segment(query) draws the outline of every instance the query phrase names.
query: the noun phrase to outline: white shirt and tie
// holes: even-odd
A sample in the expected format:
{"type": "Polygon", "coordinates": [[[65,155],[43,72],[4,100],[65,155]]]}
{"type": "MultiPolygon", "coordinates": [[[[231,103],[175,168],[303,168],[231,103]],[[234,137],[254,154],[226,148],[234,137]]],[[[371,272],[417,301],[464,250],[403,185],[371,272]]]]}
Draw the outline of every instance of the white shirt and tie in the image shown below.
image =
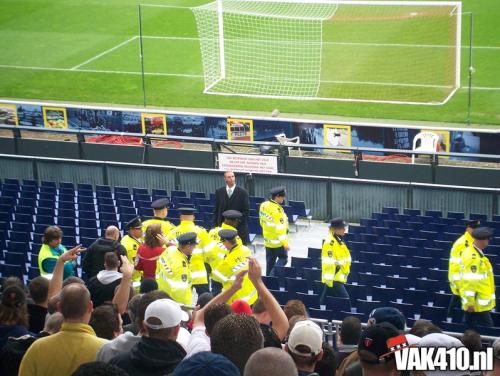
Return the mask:
{"type": "Polygon", "coordinates": [[[226,191],[229,198],[231,198],[232,195],[236,186],[231,187],[227,186],[226,187],[226,191]]]}

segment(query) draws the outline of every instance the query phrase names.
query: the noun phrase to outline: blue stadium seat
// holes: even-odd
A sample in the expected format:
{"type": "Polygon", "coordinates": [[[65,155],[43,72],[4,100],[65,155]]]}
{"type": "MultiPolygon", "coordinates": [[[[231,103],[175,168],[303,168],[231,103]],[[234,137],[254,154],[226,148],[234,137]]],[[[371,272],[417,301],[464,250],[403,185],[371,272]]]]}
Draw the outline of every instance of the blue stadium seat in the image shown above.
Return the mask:
{"type": "Polygon", "coordinates": [[[79,227],[82,228],[80,227],[95,229],[97,228],[97,223],[95,218],[93,219],[88,219],[80,218],[79,221],[79,227]]]}
{"type": "Polygon", "coordinates": [[[81,243],[83,247],[87,248],[97,239],[95,238],[80,237],[80,243],[81,243]]]}
{"type": "Polygon", "coordinates": [[[28,214],[32,215],[35,214],[35,205],[31,206],[25,206],[17,205],[15,211],[15,213],[22,214],[28,214]]]}
{"type": "Polygon", "coordinates": [[[405,287],[402,291],[403,302],[407,303],[411,303],[419,306],[429,303],[427,302],[432,302],[433,298],[433,292],[429,290],[415,289],[406,289],[405,287]]]}
{"type": "Polygon", "coordinates": [[[13,265],[5,263],[6,264],[0,264],[0,271],[2,275],[2,277],[8,277],[12,276],[17,277],[22,280],[23,280],[23,276],[26,272],[26,269],[25,265],[13,265]]]}
{"type": "Polygon", "coordinates": [[[321,258],[321,254],[322,250],[319,248],[315,248],[309,247],[308,250],[308,258],[315,259],[321,258]]]}
{"type": "Polygon", "coordinates": [[[257,208],[259,207],[261,203],[265,201],[265,199],[264,197],[254,196],[249,196],[250,208],[257,208]]]}
{"type": "Polygon", "coordinates": [[[78,189],[78,195],[77,197],[85,196],[90,197],[94,197],[94,193],[93,190],[82,189],[78,189]]]}
{"type": "Polygon", "coordinates": [[[80,237],[91,238],[97,239],[99,236],[99,232],[98,234],[97,228],[93,228],[81,227],[79,229],[79,235],[80,237]]]}
{"type": "Polygon", "coordinates": [[[18,201],[17,205],[22,206],[36,206],[36,199],[34,198],[19,198],[18,201]]]}
{"type": "Polygon", "coordinates": [[[435,306],[439,306],[446,307],[449,305],[452,295],[453,294],[445,293],[440,293],[438,292],[434,294],[434,297],[433,302],[435,306]]]}
{"type": "Polygon", "coordinates": [[[313,290],[314,292],[314,281],[320,281],[322,272],[321,269],[302,268],[302,276],[308,283],[308,290],[313,290]]]}
{"type": "Polygon", "coordinates": [[[148,188],[134,187],[133,186],[132,191],[134,196],[137,195],[148,195],[149,197],[149,192],[148,188]]]}
{"type": "Polygon", "coordinates": [[[280,279],[276,277],[264,276],[262,276],[262,279],[266,287],[270,290],[279,290],[280,288],[280,279]]]}
{"type": "Polygon", "coordinates": [[[388,303],[388,306],[396,308],[401,311],[406,318],[414,317],[415,311],[415,307],[413,304],[409,303],[404,303],[402,302],[400,303],[393,300],[388,303]]]}
{"type": "Polygon", "coordinates": [[[70,200],[66,201],[58,201],[58,210],[72,210],[74,213],[75,208],[75,204],[74,200],[70,200]]]}
{"type": "Polygon", "coordinates": [[[0,211],[0,221],[8,223],[12,220],[12,215],[9,213],[0,211]]]}
{"type": "Polygon", "coordinates": [[[285,278],[285,283],[286,289],[290,294],[294,294],[297,292],[307,293],[308,291],[308,285],[306,280],[304,279],[289,278],[285,278]]]}
{"type": "Polygon", "coordinates": [[[382,302],[380,301],[374,301],[362,300],[358,299],[355,303],[356,309],[357,307],[357,312],[359,312],[363,313],[368,316],[373,310],[382,306],[382,302]]]}
{"type": "Polygon", "coordinates": [[[407,244],[407,243],[405,240],[407,239],[400,236],[386,235],[384,237],[384,243],[389,244],[392,246],[395,246],[407,244]]]}
{"type": "Polygon", "coordinates": [[[372,268],[373,273],[381,275],[388,275],[392,274],[393,270],[393,266],[391,265],[374,264],[373,263],[372,268]]]}
{"type": "Polygon", "coordinates": [[[400,245],[398,246],[397,247],[397,254],[401,255],[410,256],[417,255],[419,252],[417,247],[400,245]]]}
{"type": "Polygon", "coordinates": [[[13,185],[19,186],[19,180],[14,178],[5,178],[4,180],[4,184],[13,185]]]}
{"type": "MultiPolygon", "coordinates": [[[[116,206],[119,207],[132,207],[134,206],[134,202],[132,199],[128,198],[119,198],[117,199],[116,200],[116,206]]],[[[113,205],[112,203],[111,205],[113,205]]]]}
{"type": "Polygon", "coordinates": [[[100,185],[96,184],[95,189],[96,193],[99,192],[111,192],[111,187],[108,185],[100,185]]]}
{"type": "MultiPolygon", "coordinates": [[[[17,189],[16,190],[12,190],[4,188],[2,190],[2,196],[18,198],[19,196],[17,189]]],[[[30,195],[31,198],[35,198],[36,196],[36,192],[34,192],[34,195],[30,195]]]]}
{"type": "Polygon", "coordinates": [[[411,281],[415,281],[416,278],[421,277],[423,272],[421,268],[420,267],[410,266],[412,267],[405,266],[401,266],[398,268],[399,274],[402,277],[407,278],[411,281]]]}
{"type": "Polygon", "coordinates": [[[73,183],[69,182],[60,182],[59,185],[59,189],[73,189],[74,191],[74,187],[75,188],[73,183]]]}
{"type": "Polygon", "coordinates": [[[70,249],[74,247],[78,244],[75,236],[68,236],[65,234],[63,235],[62,244],[67,247],[66,248],[70,249]]]}
{"type": "Polygon", "coordinates": [[[5,252],[4,255],[4,262],[8,264],[16,265],[25,266],[25,265],[27,258],[27,253],[26,253],[5,252]]]}
{"type": "Polygon", "coordinates": [[[283,205],[283,209],[288,217],[289,223],[293,223],[292,224],[296,222],[298,218],[298,215],[295,214],[294,208],[293,208],[290,206],[283,205]]]}
{"type": "Polygon", "coordinates": [[[114,213],[103,212],[99,212],[99,220],[101,221],[105,220],[106,221],[116,221],[117,219],[116,213],[112,212],[114,213]]]}
{"type": "Polygon", "coordinates": [[[36,187],[38,186],[38,182],[36,180],[30,179],[23,179],[22,183],[23,187],[24,185],[28,186],[32,186],[36,187]]]}
{"type": "Polygon", "coordinates": [[[53,188],[57,188],[57,186],[55,182],[51,181],[43,181],[43,179],[40,183],[40,187],[46,187],[53,188]]]}
{"type": "Polygon", "coordinates": [[[187,197],[186,191],[178,190],[172,190],[171,193],[172,200],[173,198],[174,197],[187,197]]]}
{"type": "Polygon", "coordinates": [[[447,214],[447,218],[459,219],[461,220],[465,218],[465,214],[462,212],[455,212],[449,211],[447,214]]]}
{"type": "Polygon", "coordinates": [[[325,300],[326,310],[341,311],[348,311],[348,313],[351,309],[351,304],[350,299],[330,296],[326,295],[325,300]]]}
{"type": "Polygon", "coordinates": [[[98,207],[100,205],[105,205],[114,206],[115,204],[114,200],[112,198],[108,198],[98,197],[97,200],[98,207]]]}
{"type": "Polygon", "coordinates": [[[312,260],[308,258],[298,257],[292,256],[291,259],[291,266],[295,268],[311,268],[312,266],[312,260]]]}
{"type": "Polygon", "coordinates": [[[421,319],[426,319],[431,321],[437,325],[441,322],[446,320],[447,314],[447,308],[443,307],[436,306],[422,305],[421,308],[421,319]]]}
{"type": "Polygon", "coordinates": [[[135,202],[135,206],[138,208],[142,208],[151,209],[151,200],[136,200],[135,202]]]}
{"type": "Polygon", "coordinates": [[[285,305],[288,300],[290,300],[289,297],[289,295],[287,291],[274,290],[270,290],[270,291],[276,299],[280,305],[285,305]]]}
{"type": "Polygon", "coordinates": [[[36,233],[43,234],[48,226],[54,225],[53,221],[52,223],[38,223],[34,225],[34,232],[36,233]]]}
{"type": "Polygon", "coordinates": [[[309,217],[311,212],[311,210],[305,207],[305,202],[303,201],[295,201],[289,200],[289,204],[294,210],[295,214],[299,216],[300,217],[309,217]]]}
{"type": "Polygon", "coordinates": [[[384,220],[384,226],[389,228],[391,229],[395,229],[399,227],[400,223],[399,221],[393,220],[384,220]]]}
{"type": "Polygon", "coordinates": [[[418,222],[425,224],[429,224],[435,220],[436,219],[431,216],[422,216],[420,215],[415,217],[415,221],[418,222]]]}
{"type": "Polygon", "coordinates": [[[113,199],[113,195],[112,195],[111,191],[97,191],[96,194],[96,196],[98,200],[103,199],[113,199]]]}
{"type": "Polygon", "coordinates": [[[372,213],[372,219],[374,219],[382,223],[383,223],[384,220],[387,220],[392,219],[390,215],[386,213],[383,213],[376,212],[372,213]]]}
{"type": "Polygon", "coordinates": [[[152,209],[149,207],[139,207],[138,211],[140,216],[145,217],[153,217],[154,214],[153,209],[152,209]]]}
{"type": "Polygon", "coordinates": [[[311,318],[316,319],[326,320],[330,321],[330,320],[334,319],[334,315],[333,311],[329,310],[324,310],[313,308],[309,308],[309,314],[311,318]]]}
{"type": "Polygon", "coordinates": [[[258,235],[262,235],[262,229],[260,225],[259,218],[257,217],[249,217],[248,224],[250,234],[251,233],[258,235]]]}
{"type": "MultiPolygon", "coordinates": [[[[407,224],[409,228],[413,230],[418,231],[424,230],[424,224],[421,222],[412,221],[408,221],[407,224]]],[[[412,237],[417,237],[416,234],[412,237]]]]}
{"type": "Polygon", "coordinates": [[[76,221],[74,217],[60,217],[59,215],[57,222],[59,227],[60,226],[71,227],[75,227],[76,221]]]}
{"type": "Polygon", "coordinates": [[[76,194],[74,189],[68,188],[60,188],[59,191],[59,196],[63,195],[67,196],[71,196],[75,197],[76,194]]]}
{"type": "Polygon", "coordinates": [[[40,194],[41,193],[47,194],[46,193],[54,195],[57,194],[57,188],[55,187],[40,187],[39,190],[40,194]]]}
{"type": "Polygon", "coordinates": [[[80,192],[80,190],[88,190],[92,191],[93,189],[93,188],[92,184],[86,183],[79,183],[77,184],[77,188],[80,192]]]}
{"type": "Polygon", "coordinates": [[[431,217],[435,219],[438,219],[442,217],[442,211],[438,210],[426,210],[425,212],[425,216],[431,217]]]}
{"type": "Polygon", "coordinates": [[[74,204],[75,202],[75,196],[73,195],[64,194],[60,194],[57,201],[60,208],[62,202],[69,202],[74,204]]]}
{"type": "Polygon", "coordinates": [[[96,212],[95,211],[95,206],[93,203],[89,203],[79,202],[78,204],[78,208],[79,212],[82,211],[96,212]]]}
{"type": "MultiPolygon", "coordinates": [[[[397,289],[393,288],[382,287],[376,286],[371,287],[372,300],[376,301],[380,301],[382,304],[380,305],[387,305],[389,301],[390,301],[396,298],[398,294],[397,293],[397,289]]],[[[364,297],[363,300],[365,300],[364,297]]]]}
{"type": "Polygon", "coordinates": [[[33,236],[33,243],[41,244],[42,242],[43,237],[43,233],[34,233],[33,236]]]}
{"type": "Polygon", "coordinates": [[[8,252],[19,253],[27,253],[30,249],[30,247],[29,242],[23,242],[9,241],[6,248],[8,252]]]}
{"type": "Polygon", "coordinates": [[[400,289],[409,287],[410,282],[408,278],[399,277],[391,276],[386,276],[384,280],[385,280],[386,286],[390,288],[395,288],[400,289]]]}
{"type": "Polygon", "coordinates": [[[36,267],[30,266],[28,269],[28,281],[30,281],[39,276],[40,276],[40,271],[38,267],[36,267]]]}
{"type": "Polygon", "coordinates": [[[298,299],[304,303],[304,304],[308,309],[311,308],[319,309],[320,307],[320,296],[317,294],[310,294],[299,292],[297,292],[296,295],[297,299],[298,299]]]}
{"type": "Polygon", "coordinates": [[[359,273],[358,274],[359,282],[362,284],[369,286],[379,286],[382,281],[382,277],[381,276],[377,274],[359,273]]]}
{"type": "Polygon", "coordinates": [[[40,216],[54,216],[55,214],[55,208],[39,207],[36,210],[37,218],[40,214],[40,216]]]}
{"type": "MultiPolygon", "coordinates": [[[[38,192],[38,188],[39,187],[35,186],[24,185],[20,187],[20,197],[32,198],[36,196],[38,192]]],[[[11,188],[8,190],[18,190],[19,192],[19,187],[15,188],[11,188]]],[[[8,188],[4,187],[3,190],[4,190],[8,188]]]]}
{"type": "Polygon", "coordinates": [[[403,211],[404,214],[407,215],[414,217],[417,216],[421,215],[421,210],[419,209],[409,208],[405,208],[403,211]]]}
{"type": "Polygon", "coordinates": [[[440,233],[444,233],[446,230],[448,225],[440,223],[431,223],[429,224],[429,228],[432,232],[433,231],[440,233]]]}
{"type": "Polygon", "coordinates": [[[25,232],[31,232],[32,230],[32,224],[16,222],[11,222],[11,229],[12,231],[25,232]]]}
{"type": "Polygon", "coordinates": [[[289,267],[275,266],[275,273],[277,277],[282,278],[295,278],[297,277],[297,273],[295,268],[289,267]]]}
{"type": "MultiPolygon", "coordinates": [[[[76,211],[73,206],[73,208],[69,208],[59,209],[57,210],[58,216],[65,217],[76,217],[76,211]]],[[[80,211],[78,214],[79,218],[80,217],[82,216],[82,212],[80,211]]],[[[92,214],[95,218],[95,212],[91,211],[93,212],[86,212],[88,213],[92,213],[92,214]]]]}
{"type": "Polygon", "coordinates": [[[27,232],[10,231],[9,236],[10,241],[17,242],[21,242],[26,243],[31,241],[31,238],[29,232],[25,231],[27,232]]]}
{"type": "Polygon", "coordinates": [[[137,214],[136,209],[133,207],[132,207],[123,206],[118,208],[118,213],[122,215],[125,214],[125,215],[130,214],[134,216],[138,215],[137,214]]]}
{"type": "Polygon", "coordinates": [[[395,207],[382,207],[382,211],[383,213],[392,214],[399,214],[399,208],[395,207]]]}

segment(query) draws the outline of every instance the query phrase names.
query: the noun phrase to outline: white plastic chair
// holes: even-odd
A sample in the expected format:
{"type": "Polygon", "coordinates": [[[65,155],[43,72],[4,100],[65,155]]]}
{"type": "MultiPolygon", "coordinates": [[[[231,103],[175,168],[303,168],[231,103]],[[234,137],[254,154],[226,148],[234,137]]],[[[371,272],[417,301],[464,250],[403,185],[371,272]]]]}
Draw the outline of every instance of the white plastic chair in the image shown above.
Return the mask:
{"type": "MultiPolygon", "coordinates": [[[[300,144],[300,137],[298,136],[291,138],[287,138],[285,134],[283,133],[275,135],[276,140],[281,144],[279,145],[288,146],[298,144],[300,144]]],[[[298,149],[299,153],[299,157],[301,155],[301,151],[299,147],[298,149]]],[[[288,148],[289,152],[289,154],[292,149],[292,147],[288,148]]]]}
{"type": "MultiPolygon", "coordinates": [[[[413,140],[413,151],[420,151],[429,152],[438,151],[439,139],[439,135],[428,131],[424,131],[416,135],[413,140]],[[420,140],[420,144],[418,147],[417,145],[420,140]]],[[[412,164],[416,163],[415,162],[415,154],[412,154],[412,164]]]]}

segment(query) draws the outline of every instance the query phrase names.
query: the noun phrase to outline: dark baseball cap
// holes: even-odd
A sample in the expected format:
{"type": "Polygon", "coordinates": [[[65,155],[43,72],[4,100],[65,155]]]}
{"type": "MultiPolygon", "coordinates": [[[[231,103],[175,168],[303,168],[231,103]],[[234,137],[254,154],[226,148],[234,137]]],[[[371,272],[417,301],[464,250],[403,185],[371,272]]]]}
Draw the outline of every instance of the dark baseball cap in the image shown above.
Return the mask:
{"type": "Polygon", "coordinates": [[[406,324],[406,320],[404,315],[397,308],[391,307],[383,307],[374,309],[370,314],[368,322],[370,324],[380,324],[384,322],[387,322],[393,325],[397,330],[401,331],[405,330],[406,324]]]}
{"type": "Polygon", "coordinates": [[[361,361],[372,364],[380,364],[388,362],[394,358],[394,352],[404,347],[408,347],[408,343],[404,335],[401,335],[397,329],[391,324],[387,322],[383,322],[383,323],[370,326],[365,329],[362,334],[358,346],[358,354],[361,361]]]}

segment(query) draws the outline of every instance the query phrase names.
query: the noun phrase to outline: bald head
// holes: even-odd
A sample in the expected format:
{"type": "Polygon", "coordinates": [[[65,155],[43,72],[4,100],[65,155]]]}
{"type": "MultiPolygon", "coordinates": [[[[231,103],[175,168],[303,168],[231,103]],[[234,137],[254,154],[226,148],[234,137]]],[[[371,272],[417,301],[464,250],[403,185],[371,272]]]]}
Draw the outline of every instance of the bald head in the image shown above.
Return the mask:
{"type": "Polygon", "coordinates": [[[281,376],[285,375],[290,376],[297,376],[298,374],[297,368],[291,356],[283,350],[272,347],[268,347],[259,350],[252,354],[247,363],[244,370],[244,376],[258,376],[262,375],[271,376],[281,376]]]}
{"type": "Polygon", "coordinates": [[[118,240],[120,236],[120,234],[119,229],[115,226],[108,226],[106,229],[105,234],[105,238],[107,239],[118,240]]]}
{"type": "Polygon", "coordinates": [[[65,321],[85,322],[89,320],[92,309],[92,304],[90,298],[90,294],[88,290],[84,285],[73,283],[63,288],[60,294],[60,300],[58,305],[59,311],[64,317],[65,321]]]}
{"type": "Polygon", "coordinates": [[[64,320],[64,318],[62,314],[58,312],[55,312],[54,314],[48,315],[45,321],[44,329],[43,330],[48,333],[53,334],[57,333],[60,329],[64,320]]]}

